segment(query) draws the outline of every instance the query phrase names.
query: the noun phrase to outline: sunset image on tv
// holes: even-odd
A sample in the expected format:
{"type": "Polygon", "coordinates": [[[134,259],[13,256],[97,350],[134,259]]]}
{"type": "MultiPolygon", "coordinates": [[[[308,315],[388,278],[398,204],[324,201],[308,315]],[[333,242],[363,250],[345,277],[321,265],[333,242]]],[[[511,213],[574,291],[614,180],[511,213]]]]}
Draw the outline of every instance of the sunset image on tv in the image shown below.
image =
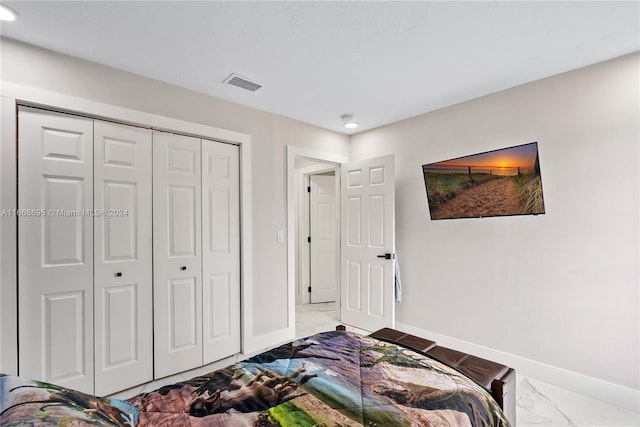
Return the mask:
{"type": "Polygon", "coordinates": [[[545,214],[537,142],[526,144],[434,163],[422,165],[431,219],[444,219],[515,215],[530,215],[545,214]]]}

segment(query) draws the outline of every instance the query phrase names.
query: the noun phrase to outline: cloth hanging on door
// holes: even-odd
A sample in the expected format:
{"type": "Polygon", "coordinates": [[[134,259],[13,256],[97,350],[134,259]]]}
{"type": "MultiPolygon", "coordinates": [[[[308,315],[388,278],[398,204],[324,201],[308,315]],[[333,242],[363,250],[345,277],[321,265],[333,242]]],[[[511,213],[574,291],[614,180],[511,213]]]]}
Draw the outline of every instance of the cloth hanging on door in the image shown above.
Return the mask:
{"type": "Polygon", "coordinates": [[[397,251],[394,250],[395,254],[394,263],[394,280],[395,302],[401,302],[402,294],[402,289],[400,271],[397,251]]]}

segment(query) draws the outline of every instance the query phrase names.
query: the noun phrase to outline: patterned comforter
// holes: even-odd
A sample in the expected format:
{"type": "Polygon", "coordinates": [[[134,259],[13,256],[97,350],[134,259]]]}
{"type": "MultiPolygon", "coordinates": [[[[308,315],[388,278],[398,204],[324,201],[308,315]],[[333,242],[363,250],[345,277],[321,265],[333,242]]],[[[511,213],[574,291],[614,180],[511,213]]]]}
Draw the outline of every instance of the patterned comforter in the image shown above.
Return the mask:
{"type": "Polygon", "coordinates": [[[133,397],[128,401],[139,408],[139,426],[333,426],[479,426],[509,426],[501,410],[487,391],[462,374],[432,359],[396,345],[351,333],[338,331],[322,333],[284,345],[209,374],[133,397]]]}
{"type": "Polygon", "coordinates": [[[138,411],[136,407],[122,400],[110,398],[102,398],[52,384],[9,375],[0,374],[0,426],[5,427],[23,426],[28,427],[131,427],[137,424],[138,411]]]}

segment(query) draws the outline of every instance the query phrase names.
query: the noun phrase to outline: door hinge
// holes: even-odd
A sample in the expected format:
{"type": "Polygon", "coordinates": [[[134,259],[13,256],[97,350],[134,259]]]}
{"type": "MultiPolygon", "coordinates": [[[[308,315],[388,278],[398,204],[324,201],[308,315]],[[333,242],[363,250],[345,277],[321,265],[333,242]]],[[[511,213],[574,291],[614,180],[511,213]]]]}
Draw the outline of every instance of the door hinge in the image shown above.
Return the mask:
{"type": "Polygon", "coordinates": [[[308,287],[308,292],[311,293],[311,286],[308,287]]]}
{"type": "Polygon", "coordinates": [[[307,188],[307,192],[311,193],[309,192],[311,192],[311,188],[309,185],[307,188]]]}
{"type": "Polygon", "coordinates": [[[309,235],[307,242],[308,240],[308,243],[311,243],[311,238],[309,235]]]}

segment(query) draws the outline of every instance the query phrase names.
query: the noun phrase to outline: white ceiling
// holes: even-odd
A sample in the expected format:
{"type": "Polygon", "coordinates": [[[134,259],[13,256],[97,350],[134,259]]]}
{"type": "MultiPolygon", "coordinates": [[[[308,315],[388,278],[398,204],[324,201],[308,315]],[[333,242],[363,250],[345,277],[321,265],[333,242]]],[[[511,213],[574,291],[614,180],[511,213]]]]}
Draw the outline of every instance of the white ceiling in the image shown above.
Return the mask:
{"type": "Polygon", "coordinates": [[[2,1],[19,15],[19,20],[1,26],[1,35],[239,103],[343,133],[359,132],[538,79],[640,50],[640,2],[524,1],[315,2],[119,1],[2,1]],[[232,71],[264,85],[255,93],[221,83],[232,71]],[[343,128],[340,115],[352,113],[361,126],[354,131],[343,128]]]}

